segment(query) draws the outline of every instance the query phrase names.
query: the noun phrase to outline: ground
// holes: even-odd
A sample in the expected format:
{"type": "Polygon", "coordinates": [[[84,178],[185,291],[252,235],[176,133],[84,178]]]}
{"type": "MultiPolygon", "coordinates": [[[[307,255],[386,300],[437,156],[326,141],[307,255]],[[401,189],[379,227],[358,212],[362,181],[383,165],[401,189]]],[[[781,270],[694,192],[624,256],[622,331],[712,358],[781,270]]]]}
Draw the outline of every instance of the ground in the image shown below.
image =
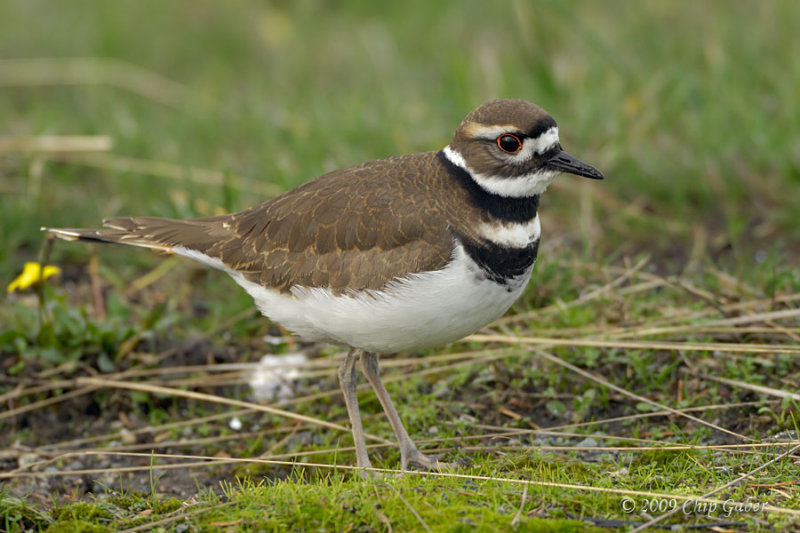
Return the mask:
{"type": "MultiPolygon", "coordinates": [[[[715,300],[703,300],[704,287],[643,272],[639,265],[590,267],[561,259],[557,265],[543,261],[538,267],[551,288],[534,289],[506,319],[473,341],[426,353],[385,359],[386,380],[415,439],[427,449],[463,463],[445,489],[434,493],[459,512],[501,512],[495,519],[512,519],[521,500],[520,487],[504,488],[501,507],[475,510],[469,496],[482,499],[501,488],[480,478],[529,480],[617,489],[629,487],[642,494],[701,494],[787,450],[786,445],[797,441],[793,403],[778,398],[782,391],[796,390],[798,347],[782,340],[793,333],[778,325],[754,327],[767,313],[798,316],[794,294],[779,290],[769,299],[742,298],[757,289],[744,285],[716,287],[715,300]],[[555,365],[541,354],[540,344],[598,340],[602,330],[612,347],[554,347],[547,351],[592,373],[588,378],[555,365]],[[697,416],[704,424],[649,406],[633,393],[697,416]],[[747,345],[789,352],[750,357],[726,350],[748,350],[747,345]],[[581,287],[566,300],[551,300],[558,286],[581,287]],[[737,449],[753,437],[774,447],[737,449]],[[512,333],[516,340],[536,345],[503,344],[502,335],[512,333]],[[679,451],[664,450],[669,443],[697,446],[679,451]],[[642,343],[641,350],[628,349],[625,337],[642,343]],[[765,396],[747,386],[769,387],[765,396]],[[662,342],[667,345],[652,349],[647,342],[662,342]],[[737,381],[719,385],[718,377],[737,381]],[[721,312],[728,318],[704,318],[721,312]],[[622,390],[610,389],[604,377],[622,390]]],[[[211,501],[235,507],[240,520],[258,522],[237,498],[272,501],[283,490],[311,492],[303,497],[339,497],[365,487],[346,471],[334,476],[324,465],[350,466],[353,460],[349,433],[178,396],[185,390],[250,401],[255,397],[246,383],[251,372],[220,366],[255,361],[265,352],[309,353],[313,364],[293,386],[294,398],[272,405],[345,426],[347,420],[334,374],[336,349],[297,342],[244,306],[235,325],[243,330],[236,335],[186,335],[179,324],[158,325],[173,312],[192,324],[204,314],[196,290],[179,290],[181,284],[213,277],[182,261],[132,300],[169,302],[178,308],[164,312],[159,320],[142,320],[145,331],[131,329],[110,342],[133,348],[102,371],[101,334],[82,338],[80,362],[56,367],[31,361],[6,378],[10,409],[3,440],[5,471],[21,473],[5,483],[6,495],[40,506],[70,509],[76,501],[91,501],[93,512],[113,506],[124,496],[129,508],[116,511],[116,526],[140,524],[176,511],[154,511],[154,502],[177,501],[205,508],[211,501]],[[176,395],[125,391],[130,384],[172,387],[176,395]],[[93,388],[72,380],[99,377],[105,386],[93,388]],[[228,462],[250,457],[271,459],[281,464],[228,462]],[[21,475],[22,468],[47,474],[33,478],[21,475]],[[75,398],[60,397],[52,393],[78,391],[75,398]],[[54,474],[71,470],[85,473],[65,476],[54,474]],[[158,454],[191,456],[187,461],[158,454]],[[186,295],[169,301],[167,293],[186,295]],[[40,393],[26,393],[43,383],[40,393]]],[[[761,476],[724,494],[736,502],[765,501],[784,510],[796,506],[797,461],[784,458],[761,476]]],[[[584,493],[564,501],[556,489],[529,487],[528,518],[625,519],[618,494],[588,514],[584,493]]],[[[80,306],[70,300],[91,293],[90,281],[76,276],[65,291],[48,289],[53,316],[80,306]]],[[[391,439],[390,430],[374,397],[366,391],[361,398],[368,432],[391,439]]],[[[423,480],[375,481],[393,505],[404,506],[393,490],[435,490],[423,480]]],[[[742,513],[727,521],[748,528],[787,519],[779,510],[773,517],[742,513]]],[[[378,468],[398,468],[399,454],[391,447],[379,446],[371,451],[378,468]]],[[[381,512],[357,506],[354,516],[339,516],[343,523],[373,523],[381,512]]],[[[299,519],[281,503],[272,514],[277,523],[290,524],[299,519]]],[[[720,512],[710,516],[684,515],[680,521],[721,523],[720,512]]],[[[75,329],[87,328],[95,319],[85,315],[81,328],[64,329],[72,344],[75,329]]],[[[36,299],[30,295],[14,302],[35,311],[36,299]]],[[[423,521],[439,525],[433,507],[423,521]]],[[[88,520],[81,510],[75,520],[88,520]]]]}

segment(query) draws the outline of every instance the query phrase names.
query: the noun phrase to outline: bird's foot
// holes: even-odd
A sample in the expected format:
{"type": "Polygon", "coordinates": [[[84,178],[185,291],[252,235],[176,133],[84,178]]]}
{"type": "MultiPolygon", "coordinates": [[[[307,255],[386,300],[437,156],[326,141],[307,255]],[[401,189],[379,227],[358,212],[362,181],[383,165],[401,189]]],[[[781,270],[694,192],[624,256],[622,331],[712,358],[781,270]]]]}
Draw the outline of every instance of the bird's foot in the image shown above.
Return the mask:
{"type": "Polygon", "coordinates": [[[459,465],[459,463],[444,462],[440,460],[441,456],[433,455],[426,455],[416,449],[401,456],[401,466],[402,470],[408,470],[409,465],[413,465],[431,471],[451,471],[456,469],[459,465]]]}

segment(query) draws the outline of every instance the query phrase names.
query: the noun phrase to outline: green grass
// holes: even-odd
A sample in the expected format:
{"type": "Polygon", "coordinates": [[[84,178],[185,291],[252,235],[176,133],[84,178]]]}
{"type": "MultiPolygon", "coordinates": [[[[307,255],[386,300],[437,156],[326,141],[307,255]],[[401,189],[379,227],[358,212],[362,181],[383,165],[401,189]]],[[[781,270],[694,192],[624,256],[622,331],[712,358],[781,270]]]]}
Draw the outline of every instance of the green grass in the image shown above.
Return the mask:
{"type": "MultiPolygon", "coordinates": [[[[653,500],[667,500],[666,506],[683,506],[686,500],[659,496],[667,492],[681,497],[696,495],[696,483],[719,483],[725,477],[712,474],[698,475],[698,465],[723,464],[712,452],[650,452],[623,466],[627,459],[603,454],[587,462],[563,455],[530,451],[505,462],[481,462],[463,470],[461,477],[423,477],[411,475],[364,481],[356,477],[336,475],[326,470],[298,467],[281,481],[254,481],[249,478],[223,482],[218,494],[206,490],[184,506],[174,498],[155,499],[146,493],[120,493],[113,490],[87,501],[56,506],[44,513],[18,499],[7,497],[0,502],[9,532],[34,527],[51,531],[82,530],[112,531],[147,524],[164,526],[168,531],[180,525],[198,530],[229,525],[246,531],[280,531],[288,528],[334,530],[363,529],[423,530],[427,527],[437,531],[490,531],[509,526],[519,512],[514,531],[576,531],[591,530],[581,517],[620,516],[621,495],[567,491],[557,485],[589,485],[601,490],[642,490],[641,480],[647,480],[647,494],[636,498],[639,508],[653,500]],[[514,468],[513,482],[497,480],[497,467],[514,468]],[[523,497],[523,486],[531,481],[523,497]]],[[[687,504],[682,523],[719,518],[725,514],[721,502],[706,518],[698,502],[687,504]]],[[[758,490],[742,488],[729,491],[722,500],[733,502],[755,502],[762,499],[758,490]]],[[[732,520],[755,528],[764,515],[752,516],[733,513],[732,520]]],[[[758,465],[740,457],[728,465],[732,468],[758,465]]],[[[778,468],[766,472],[773,479],[782,475],[778,468]]],[[[622,514],[622,520],[635,518],[622,514]]]]}
{"type": "MultiPolygon", "coordinates": [[[[798,353],[778,353],[797,346],[798,316],[729,323],[749,314],[796,310],[800,283],[800,154],[795,126],[800,60],[793,44],[800,10],[794,2],[502,2],[212,2],[72,2],[64,5],[36,0],[4,3],[0,10],[0,276],[7,284],[42,248],[41,226],[95,226],[102,217],[128,214],[191,217],[248,207],[332,169],[379,157],[442,148],[465,113],[493,97],[520,97],[536,102],[555,115],[565,149],[606,173],[604,183],[562,177],[542,201],[545,239],[530,288],[493,332],[526,337],[772,345],[774,353],[737,353],[641,348],[511,345],[472,341],[429,350],[394,369],[384,362],[389,388],[413,437],[452,458],[470,461],[457,474],[497,480],[406,476],[364,482],[347,470],[257,463],[157,470],[171,458],[58,458],[52,465],[59,471],[139,466],[145,470],[110,481],[100,474],[0,481],[0,530],[111,531],[159,522],[167,531],[230,529],[461,530],[509,528],[520,507],[517,531],[578,531],[588,527],[581,517],[643,521],[621,510],[622,494],[542,486],[539,482],[699,497],[787,450],[581,451],[575,447],[589,437],[602,447],[742,442],[682,416],[638,417],[660,409],[543,358],[540,348],[627,391],[675,409],[701,408],[692,415],[761,442],[797,428],[798,401],[774,395],[799,389],[798,353]],[[45,136],[98,135],[112,139],[113,149],[92,154],[4,148],[3,141],[45,136]],[[564,427],[580,436],[526,435],[478,439],[496,427],[515,430],[564,427]],[[495,359],[471,359],[470,350],[503,350],[495,359]],[[523,486],[500,478],[531,481],[523,503],[523,486]],[[684,329],[649,333],[649,329],[669,326],[684,329]]],[[[44,289],[45,311],[31,292],[7,296],[0,309],[3,409],[32,409],[0,421],[0,449],[18,441],[40,460],[52,457],[46,446],[83,437],[98,437],[108,452],[127,442],[119,430],[141,430],[134,442],[161,452],[236,458],[315,452],[303,460],[328,465],[352,465],[349,435],[258,413],[240,414],[250,437],[230,429],[226,407],[169,395],[101,388],[80,394],[80,378],[94,376],[251,399],[241,374],[224,385],[188,385],[181,379],[211,380],[218,372],[211,367],[160,376],[129,373],[182,366],[254,361],[266,351],[292,352],[297,344],[266,345],[261,338],[282,333],[253,312],[251,301],[222,274],[132,249],[57,243],[49,256],[65,273],[44,289]],[[106,314],[100,317],[90,288],[89,259],[95,258],[106,314]],[[159,443],[202,438],[207,441],[159,447],[159,443]],[[132,291],[149,271],[154,283],[132,291]],[[37,405],[75,393],[68,401],[37,405]]],[[[745,501],[748,497],[784,509],[800,509],[796,455],[773,464],[717,498],[745,501]]],[[[325,368],[300,382],[300,398],[285,408],[323,420],[347,424],[333,370],[325,368]]],[[[728,516],[751,530],[797,527],[797,516],[766,511],[728,516]]],[[[368,433],[391,436],[374,395],[360,396],[368,433]]],[[[376,467],[397,468],[400,455],[391,447],[373,450],[376,467]]],[[[726,518],[681,513],[667,522],[693,524],[726,518]]],[[[24,450],[0,457],[0,472],[16,469],[24,450]]],[[[313,347],[323,363],[337,350],[313,347]]]]}

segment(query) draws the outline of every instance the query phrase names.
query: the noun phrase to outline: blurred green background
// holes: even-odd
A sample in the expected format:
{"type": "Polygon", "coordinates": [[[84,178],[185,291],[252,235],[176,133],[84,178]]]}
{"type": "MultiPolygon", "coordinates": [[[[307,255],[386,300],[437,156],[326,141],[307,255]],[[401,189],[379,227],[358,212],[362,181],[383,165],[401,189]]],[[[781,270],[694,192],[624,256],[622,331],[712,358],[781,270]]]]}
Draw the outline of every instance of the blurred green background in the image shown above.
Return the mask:
{"type": "MultiPolygon", "coordinates": [[[[800,5],[791,1],[435,2],[303,1],[279,2],[151,1],[122,2],[17,0],[0,3],[0,275],[9,280],[41,245],[40,226],[95,226],[105,216],[132,214],[188,217],[244,208],[332,169],[390,155],[442,148],[467,111],[495,97],[519,97],[541,104],[558,120],[565,149],[603,170],[608,179],[600,184],[564,176],[543,201],[545,250],[552,255],[565,248],[604,262],[646,251],[668,273],[710,258],[740,270],[768,257],[782,263],[800,258],[800,114],[800,58],[797,33],[800,5]],[[37,146],[35,136],[108,136],[112,149],[87,152],[37,146]]],[[[155,262],[149,253],[118,251],[103,258],[123,262],[155,262]]],[[[84,260],[89,247],[60,245],[54,258],[84,260]]]]}

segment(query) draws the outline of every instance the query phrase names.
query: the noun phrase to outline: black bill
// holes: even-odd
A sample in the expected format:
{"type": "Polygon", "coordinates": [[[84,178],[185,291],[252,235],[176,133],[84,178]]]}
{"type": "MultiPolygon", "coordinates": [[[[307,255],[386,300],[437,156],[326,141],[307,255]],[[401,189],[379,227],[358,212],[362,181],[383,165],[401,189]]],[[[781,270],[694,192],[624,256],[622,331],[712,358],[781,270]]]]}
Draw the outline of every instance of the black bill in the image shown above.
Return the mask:
{"type": "Polygon", "coordinates": [[[546,167],[563,172],[594,179],[604,179],[603,175],[600,171],[588,164],[583,162],[562,150],[545,164],[546,167]]]}

